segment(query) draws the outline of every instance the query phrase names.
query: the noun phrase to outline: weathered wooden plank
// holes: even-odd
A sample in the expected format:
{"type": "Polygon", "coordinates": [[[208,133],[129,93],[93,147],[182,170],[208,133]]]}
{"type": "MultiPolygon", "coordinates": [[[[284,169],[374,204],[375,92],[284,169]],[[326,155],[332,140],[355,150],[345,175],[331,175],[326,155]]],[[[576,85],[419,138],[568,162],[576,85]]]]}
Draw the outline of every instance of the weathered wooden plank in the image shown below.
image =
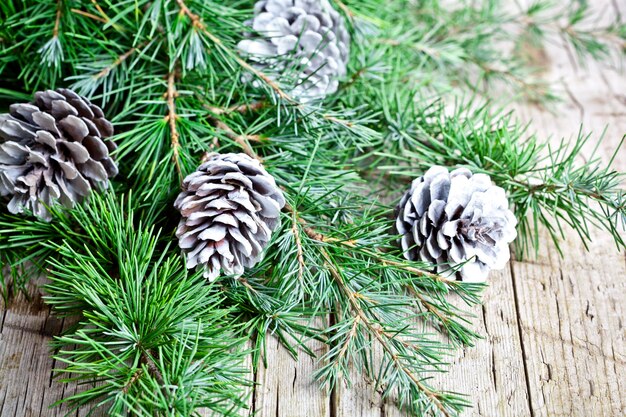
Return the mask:
{"type": "Polygon", "coordinates": [[[517,325],[517,314],[510,271],[492,271],[489,280],[489,284],[484,293],[483,304],[470,310],[475,316],[472,321],[475,329],[483,338],[477,341],[475,346],[461,349],[450,366],[449,373],[441,376],[440,387],[466,394],[475,406],[464,414],[468,416],[523,416],[529,414],[529,408],[520,337],[517,325]]]}
{"type": "MultiPolygon", "coordinates": [[[[312,378],[317,366],[317,359],[309,357],[304,353],[300,353],[299,360],[295,361],[288,352],[279,342],[276,338],[270,337],[267,341],[266,357],[268,366],[266,369],[261,363],[257,371],[256,381],[258,385],[255,391],[255,415],[259,417],[286,417],[331,416],[331,403],[330,396],[320,389],[319,384],[312,378]]],[[[323,343],[316,341],[309,341],[306,345],[320,357],[324,355],[326,348],[323,343]]]]}
{"type": "MultiPolygon", "coordinates": [[[[586,416],[590,415],[619,416],[626,414],[624,395],[626,383],[625,333],[623,329],[624,303],[626,268],[624,254],[618,252],[607,234],[593,230],[590,252],[586,252],[575,234],[568,232],[568,237],[562,246],[565,257],[561,259],[547,237],[542,238],[543,248],[537,259],[529,262],[515,262],[512,266],[517,298],[533,416],[586,416]]],[[[573,67],[569,56],[563,51],[551,50],[547,52],[551,62],[549,77],[560,81],[566,100],[555,108],[554,114],[530,107],[522,108],[525,120],[533,119],[535,127],[542,136],[569,137],[577,134],[577,127],[582,123],[586,131],[594,131],[596,138],[608,126],[600,153],[606,163],[626,131],[626,76],[606,67],[593,64],[586,71],[573,67]]],[[[614,167],[623,172],[626,168],[626,149],[619,151],[614,167]]],[[[618,2],[598,2],[593,5],[607,9],[618,6],[618,2]]],[[[594,141],[582,152],[581,159],[589,155],[594,141]]]]}
{"type": "Polygon", "coordinates": [[[3,311],[3,318],[0,327],[0,416],[60,416],[66,413],[68,409],[59,407],[50,411],[49,406],[63,397],[65,385],[52,380],[53,361],[50,357],[49,343],[54,335],[61,333],[62,321],[50,315],[50,310],[44,303],[37,288],[41,281],[29,284],[30,301],[22,293],[12,299],[7,307],[0,302],[0,311],[3,311]]]}

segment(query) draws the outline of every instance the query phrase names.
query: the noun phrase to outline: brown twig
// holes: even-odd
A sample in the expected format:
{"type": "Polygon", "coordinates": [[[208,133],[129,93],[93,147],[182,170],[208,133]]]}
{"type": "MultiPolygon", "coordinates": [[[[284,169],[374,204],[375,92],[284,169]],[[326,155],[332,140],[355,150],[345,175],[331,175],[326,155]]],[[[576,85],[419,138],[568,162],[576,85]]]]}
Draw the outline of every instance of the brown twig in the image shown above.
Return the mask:
{"type": "Polygon", "coordinates": [[[122,391],[125,395],[129,390],[132,385],[137,382],[143,373],[143,369],[137,369],[137,370],[133,375],[130,380],[126,383],[122,389],[122,391]]]}
{"type": "Polygon", "coordinates": [[[62,10],[63,0],[58,0],[57,4],[57,8],[55,22],[53,32],[53,38],[58,38],[60,25],[61,15],[62,17],[62,10]]]}
{"type": "Polygon", "coordinates": [[[115,61],[110,65],[102,70],[94,76],[94,79],[99,79],[106,76],[115,68],[120,65],[133,54],[139,49],[146,45],[143,44],[132,48],[123,54],[117,57],[115,61]]]}
{"type": "Polygon", "coordinates": [[[298,280],[302,283],[305,268],[305,264],[302,244],[299,231],[297,225],[296,217],[295,212],[292,211],[292,231],[296,245],[297,250],[298,268],[299,266],[298,275],[298,280]]]}
{"type": "Polygon", "coordinates": [[[216,115],[221,115],[235,113],[242,113],[255,112],[260,110],[268,106],[268,103],[264,101],[256,101],[256,102],[237,105],[234,105],[227,108],[224,108],[206,105],[205,106],[207,109],[216,115]]]}
{"type": "Polygon", "coordinates": [[[354,125],[354,123],[349,121],[343,120],[331,115],[325,114],[321,116],[326,120],[342,125],[348,128],[352,128],[354,125]]]}
{"type": "Polygon", "coordinates": [[[354,12],[351,11],[347,5],[345,5],[342,1],[338,0],[334,0],[335,3],[346,15],[348,17],[351,19],[353,19],[355,15],[354,12]]]}
{"type": "Polygon", "coordinates": [[[227,137],[234,141],[241,147],[245,154],[246,154],[252,158],[263,162],[262,158],[254,151],[248,142],[250,141],[259,142],[264,141],[261,137],[257,135],[242,135],[238,134],[224,122],[214,117],[210,117],[211,121],[215,127],[223,131],[227,137]]]}
{"type": "Polygon", "coordinates": [[[164,379],[161,373],[156,364],[152,358],[153,354],[151,351],[141,351],[141,359],[142,363],[146,365],[148,370],[149,374],[154,376],[156,380],[162,387],[162,389],[165,389],[164,384],[164,379]]]}
{"type": "Polygon", "coordinates": [[[170,131],[171,146],[173,151],[173,159],[179,176],[182,182],[183,176],[180,161],[180,137],[176,125],[178,116],[176,112],[176,107],[175,100],[178,95],[175,84],[176,72],[177,71],[173,70],[167,74],[167,88],[166,97],[168,110],[168,114],[166,117],[167,122],[169,123],[170,131]]]}
{"type": "Polygon", "coordinates": [[[367,72],[367,68],[362,68],[360,69],[354,73],[352,75],[349,80],[341,85],[341,90],[345,90],[353,85],[367,72]]]}
{"type": "Polygon", "coordinates": [[[361,320],[361,317],[357,315],[354,319],[351,330],[347,337],[345,342],[341,349],[337,354],[337,358],[342,358],[345,354],[347,351],[350,342],[354,337],[358,328],[358,326],[361,320]]]}
{"type": "MultiPolygon", "coordinates": [[[[96,16],[89,14],[84,13],[79,13],[95,19],[104,23],[107,24],[111,22],[111,20],[107,15],[102,8],[98,3],[97,0],[91,0],[91,2],[101,16],[101,18],[97,18],[96,16]]],[[[125,31],[124,27],[123,27],[118,24],[114,23],[111,25],[116,31],[120,32],[124,32],[125,31]]]]}
{"type": "Polygon", "coordinates": [[[256,293],[258,292],[255,288],[251,286],[247,279],[243,278],[239,278],[238,281],[245,287],[249,290],[256,293]]]}
{"type": "MultiPolygon", "coordinates": [[[[152,353],[149,351],[141,350],[141,356],[140,354],[141,361],[147,368],[149,374],[154,376],[158,383],[162,385],[164,384],[164,380],[162,375],[152,357],[152,353]]],[[[130,387],[138,381],[143,374],[144,370],[140,368],[136,370],[130,380],[126,383],[122,389],[122,392],[126,394],[130,389],[130,387]]]]}
{"type": "Polygon", "coordinates": [[[106,14],[104,11],[97,2],[97,0],[91,0],[91,2],[95,7],[98,11],[106,23],[107,23],[111,20],[110,19],[106,14]]]}
{"type": "Polygon", "coordinates": [[[407,285],[406,287],[411,294],[416,297],[425,308],[432,314],[438,317],[439,320],[445,324],[452,319],[446,315],[445,316],[441,314],[441,312],[422,295],[411,286],[407,285]]]}
{"type": "Polygon", "coordinates": [[[73,8],[71,10],[72,12],[89,18],[103,23],[107,23],[107,21],[103,18],[95,15],[88,12],[73,8]]]}

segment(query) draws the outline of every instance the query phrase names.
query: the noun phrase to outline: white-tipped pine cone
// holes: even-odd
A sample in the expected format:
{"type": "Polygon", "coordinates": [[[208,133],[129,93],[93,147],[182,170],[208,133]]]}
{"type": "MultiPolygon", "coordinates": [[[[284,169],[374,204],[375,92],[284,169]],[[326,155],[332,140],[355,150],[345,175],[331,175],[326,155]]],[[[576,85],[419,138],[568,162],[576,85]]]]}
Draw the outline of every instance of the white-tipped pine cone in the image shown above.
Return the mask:
{"type": "Polygon", "coordinates": [[[515,238],[517,220],[508,207],[508,202],[504,190],[492,183],[489,176],[485,174],[472,174],[469,170],[462,168],[449,172],[447,168],[440,166],[433,166],[421,177],[413,181],[411,188],[402,198],[397,208],[396,228],[401,236],[401,246],[407,259],[413,261],[419,260],[438,264],[437,272],[450,276],[454,268],[459,279],[469,282],[485,282],[490,270],[503,268],[510,258],[509,245],[515,238]]]}
{"type": "Polygon", "coordinates": [[[321,98],[336,91],[339,83],[338,79],[346,74],[349,51],[350,37],[345,25],[343,17],[333,8],[327,0],[260,0],[255,5],[255,15],[249,24],[258,35],[242,41],[238,45],[239,49],[251,59],[260,70],[269,67],[282,74],[287,68],[287,62],[300,62],[295,68],[299,71],[297,85],[290,93],[304,103],[321,98]],[[285,60],[284,56],[293,54],[293,60],[285,60]]]}
{"type": "Polygon", "coordinates": [[[50,220],[51,216],[47,208],[58,203],[70,208],[78,201],[87,196],[94,187],[107,188],[110,177],[116,176],[118,170],[109,153],[116,148],[115,143],[107,139],[113,135],[113,126],[104,116],[102,110],[87,99],[67,89],[60,89],[37,92],[33,103],[11,104],[9,114],[0,114],[0,195],[12,197],[7,207],[11,213],[19,213],[27,209],[42,219],[50,220]]]}
{"type": "Polygon", "coordinates": [[[213,153],[197,170],[184,179],[181,192],[174,205],[183,215],[175,235],[179,238],[179,245],[187,255],[187,268],[203,268],[206,279],[215,280],[222,270],[225,275],[241,276],[245,267],[251,267],[261,260],[263,251],[270,239],[272,232],[280,225],[280,212],[285,204],[285,200],[273,177],[261,166],[260,162],[244,154],[221,154],[213,153]]]}

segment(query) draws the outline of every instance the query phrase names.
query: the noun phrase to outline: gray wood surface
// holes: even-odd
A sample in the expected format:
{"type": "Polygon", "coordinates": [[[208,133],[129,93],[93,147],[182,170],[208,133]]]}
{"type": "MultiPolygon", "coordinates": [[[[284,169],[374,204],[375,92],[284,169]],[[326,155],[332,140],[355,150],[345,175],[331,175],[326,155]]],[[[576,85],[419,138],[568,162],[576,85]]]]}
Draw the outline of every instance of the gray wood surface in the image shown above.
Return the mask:
{"type": "MultiPolygon", "coordinates": [[[[569,416],[626,416],[626,333],[624,329],[626,293],[626,255],[617,251],[606,235],[594,231],[594,241],[588,253],[571,232],[563,245],[564,257],[560,258],[547,237],[542,235],[542,249],[536,259],[511,262],[509,269],[492,274],[483,305],[473,309],[475,327],[484,337],[475,347],[461,350],[439,384],[471,395],[475,406],[466,412],[466,416],[569,416]]],[[[64,323],[54,318],[42,301],[37,282],[30,285],[31,299],[19,296],[4,306],[0,300],[0,416],[62,416],[67,410],[49,406],[76,388],[52,381],[51,370],[58,365],[51,360],[48,341],[63,328],[64,323]]],[[[596,137],[607,127],[601,153],[606,162],[626,131],[626,75],[594,64],[585,69],[575,67],[565,51],[555,48],[545,52],[546,75],[562,91],[564,100],[545,109],[529,105],[515,106],[522,120],[531,122],[540,136],[558,138],[575,136],[581,124],[596,137]]],[[[260,417],[302,417],[403,416],[393,405],[383,403],[370,385],[355,375],[353,388],[339,387],[332,393],[321,392],[312,379],[316,364],[304,355],[298,364],[274,340],[268,343],[268,369],[260,369],[256,374],[257,386],[251,409],[260,417]]],[[[602,1],[609,13],[626,12],[625,2],[602,1]]],[[[626,148],[616,157],[615,168],[626,172],[626,148]]],[[[321,352],[322,346],[314,345],[313,349],[321,352]]]]}

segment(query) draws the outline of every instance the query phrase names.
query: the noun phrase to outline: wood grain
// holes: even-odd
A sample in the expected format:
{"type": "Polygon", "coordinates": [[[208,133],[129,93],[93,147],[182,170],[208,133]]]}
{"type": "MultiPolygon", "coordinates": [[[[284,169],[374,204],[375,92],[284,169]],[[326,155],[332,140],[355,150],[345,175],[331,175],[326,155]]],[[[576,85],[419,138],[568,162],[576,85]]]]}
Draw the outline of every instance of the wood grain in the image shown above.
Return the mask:
{"type": "MultiPolygon", "coordinates": [[[[605,234],[594,230],[593,242],[588,253],[570,231],[563,245],[564,258],[560,258],[547,236],[541,236],[542,249],[536,259],[510,262],[510,269],[493,274],[482,305],[472,310],[474,327],[484,336],[474,347],[461,350],[454,358],[449,373],[441,376],[438,385],[469,394],[475,405],[465,416],[548,416],[553,417],[626,416],[626,334],[624,327],[626,308],[626,255],[617,251],[605,234]]],[[[68,409],[49,406],[77,389],[50,378],[56,365],[50,358],[49,341],[65,324],[53,317],[41,299],[37,281],[29,286],[31,300],[19,295],[6,306],[0,303],[0,417],[63,416],[68,409]]],[[[558,139],[577,135],[580,124],[597,136],[607,127],[604,141],[599,150],[606,162],[626,132],[626,75],[603,66],[592,64],[586,69],[575,66],[567,52],[555,47],[542,53],[546,75],[560,90],[564,100],[546,109],[528,105],[515,107],[522,120],[530,121],[541,137],[558,139]]],[[[243,414],[264,417],[374,417],[394,417],[403,415],[393,405],[383,403],[368,382],[353,374],[354,387],[338,386],[332,394],[321,392],[312,378],[317,363],[305,355],[296,363],[275,339],[269,339],[267,353],[268,368],[260,367],[255,376],[258,385],[251,399],[251,410],[243,414]]],[[[593,3],[595,7],[626,15],[626,3],[605,0],[593,3]]],[[[626,171],[626,148],[619,152],[614,164],[618,170],[626,171]]],[[[314,343],[311,347],[323,355],[323,346],[314,343]]],[[[580,157],[588,155],[589,146],[580,157]]]]}

